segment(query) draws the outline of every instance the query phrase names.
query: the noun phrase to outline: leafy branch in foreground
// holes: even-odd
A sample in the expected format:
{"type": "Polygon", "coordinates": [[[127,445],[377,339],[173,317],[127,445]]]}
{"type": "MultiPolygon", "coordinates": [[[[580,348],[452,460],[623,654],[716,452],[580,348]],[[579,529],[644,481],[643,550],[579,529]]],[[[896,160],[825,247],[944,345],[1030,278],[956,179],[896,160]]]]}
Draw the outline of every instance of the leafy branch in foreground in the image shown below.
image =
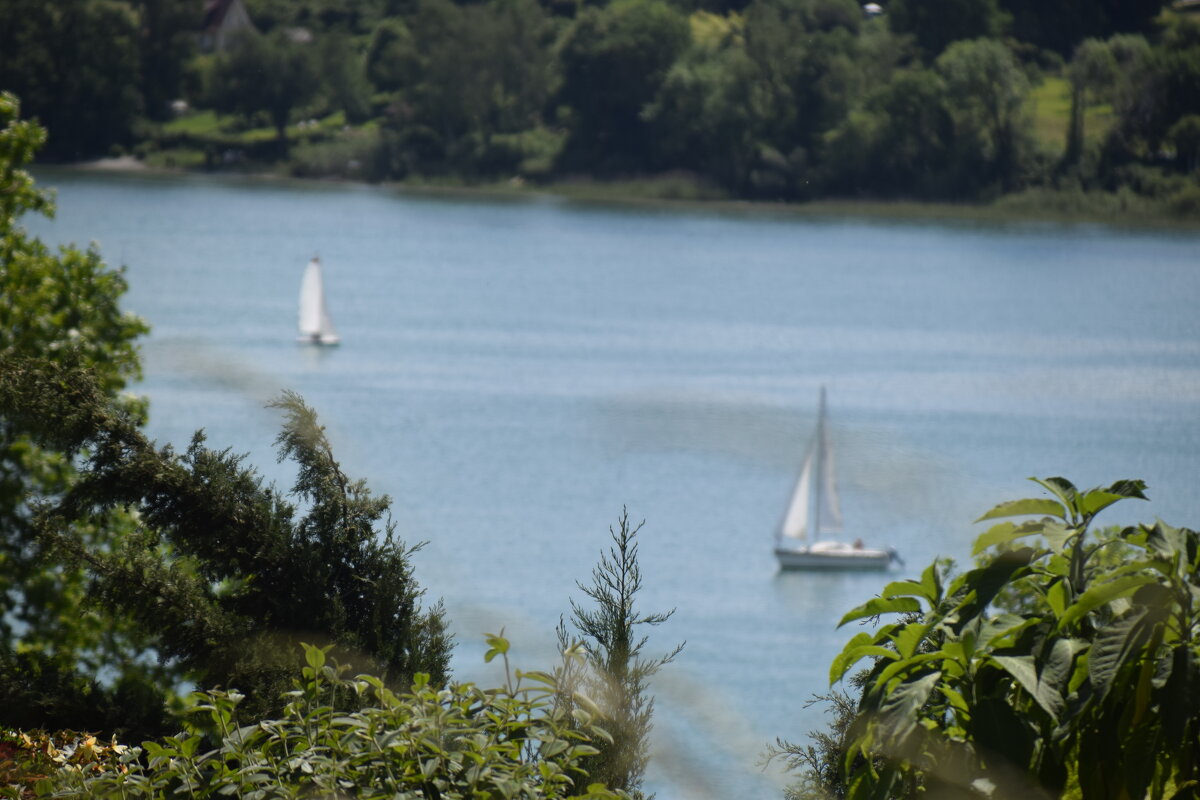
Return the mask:
{"type": "Polygon", "coordinates": [[[1142,481],[1123,481],[1084,492],[1060,477],[1036,481],[1051,495],[1000,504],[980,520],[1001,520],[977,539],[980,566],[951,579],[935,563],[918,580],[893,581],[880,595],[846,614],[841,624],[898,613],[901,620],[855,635],[831,664],[830,682],[838,682],[854,665],[867,658],[872,666],[858,707],[858,725],[841,763],[848,798],[909,797],[921,792],[955,792],[984,798],[1024,794],[1121,800],[1195,797],[1200,763],[1200,533],[1162,523],[1094,533],[1090,527],[1098,512],[1125,498],[1144,498],[1142,481]],[[1105,557],[1112,547],[1126,547],[1126,558],[1105,557]]]}
{"type": "MultiPolygon", "coordinates": [[[[596,751],[590,745],[591,717],[579,709],[572,720],[553,702],[558,686],[549,673],[516,671],[505,688],[483,689],[467,683],[435,688],[426,674],[416,674],[411,689],[399,694],[388,689],[380,678],[368,675],[344,678],[345,668],[327,659],[328,649],[305,645],[305,664],[280,717],[245,725],[238,712],[244,696],[233,690],[195,693],[189,699],[184,732],[122,752],[119,768],[96,773],[64,767],[38,786],[43,796],[66,798],[119,797],[125,800],[186,796],[195,799],[231,796],[250,798],[355,797],[361,800],[487,798],[616,800],[622,796],[599,785],[575,786],[588,777],[580,768],[582,759],[596,751]]],[[[508,651],[508,640],[494,636],[488,638],[493,650],[508,651]]]]}
{"type": "Polygon", "coordinates": [[[363,482],[346,479],[314,414],[295,394],[284,394],[275,405],[286,413],[279,441],[281,458],[293,458],[300,468],[294,493],[308,504],[302,512],[228,450],[210,450],[199,432],[183,455],[149,441],[128,412],[110,401],[90,372],[31,359],[0,359],[0,413],[22,424],[38,443],[60,450],[81,462],[79,480],[60,497],[40,508],[35,520],[41,542],[64,560],[85,567],[92,581],[92,599],[132,617],[163,659],[177,665],[184,675],[203,686],[237,686],[249,696],[243,705],[252,713],[267,713],[285,684],[295,659],[295,643],[302,638],[335,645],[339,658],[403,684],[422,671],[439,685],[446,678],[450,648],[440,606],[423,611],[410,560],[415,549],[399,543],[388,515],[389,498],[373,496],[363,482]],[[127,539],[93,550],[76,534],[80,527],[127,509],[136,510],[138,526],[127,539]]]}
{"type": "Polygon", "coordinates": [[[572,644],[564,623],[560,622],[558,636],[561,651],[567,654],[558,674],[564,690],[559,699],[568,709],[579,705],[574,693],[581,691],[598,704],[609,739],[595,742],[598,752],[584,760],[584,766],[593,779],[640,796],[640,786],[648,759],[648,739],[653,711],[653,698],[647,694],[649,679],[682,651],[684,643],[653,660],[641,656],[649,637],[637,635],[639,626],[657,626],[667,621],[674,612],[645,614],[635,609],[635,597],[643,586],[635,538],[644,523],[631,525],[627,510],[623,510],[616,529],[609,527],[613,545],[593,570],[591,585],[577,585],[594,604],[594,608],[584,608],[572,600],[572,623],[581,640],[572,644]],[[583,652],[581,660],[572,656],[583,652]]]}
{"type": "MultiPolygon", "coordinates": [[[[0,724],[23,726],[109,727],[124,723],[151,730],[162,717],[161,704],[146,687],[164,680],[163,668],[145,653],[147,644],[125,617],[102,612],[89,597],[85,572],[42,557],[33,526],[33,500],[59,496],[77,480],[75,465],[65,453],[34,443],[25,424],[0,407],[0,724]],[[103,687],[93,679],[102,666],[111,679],[103,687]]],[[[134,418],[144,417],[144,403],[121,393],[129,381],[138,378],[141,368],[136,340],[149,330],[144,321],[120,308],[127,285],[122,270],[107,268],[97,248],[49,247],[22,226],[26,214],[54,215],[53,195],[37,188],[26,168],[46,140],[46,131],[33,121],[20,119],[20,105],[14,95],[0,91],[0,360],[30,358],[88,367],[101,395],[124,406],[134,418]]],[[[130,517],[114,510],[104,525],[80,524],[73,532],[88,550],[101,550],[128,536],[134,525],[130,517]]]]}

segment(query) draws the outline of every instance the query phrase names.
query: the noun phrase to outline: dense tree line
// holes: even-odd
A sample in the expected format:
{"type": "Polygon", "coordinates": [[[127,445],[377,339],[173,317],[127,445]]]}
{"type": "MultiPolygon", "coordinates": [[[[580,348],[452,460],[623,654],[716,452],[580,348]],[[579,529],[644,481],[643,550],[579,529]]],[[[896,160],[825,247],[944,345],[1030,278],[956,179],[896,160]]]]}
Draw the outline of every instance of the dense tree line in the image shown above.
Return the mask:
{"type": "Polygon", "coordinates": [[[738,197],[792,200],[826,196],[979,199],[1028,188],[1116,190],[1188,200],[1194,194],[1200,105],[1200,21],[1165,9],[1163,0],[1034,3],[1027,0],[889,0],[878,17],[851,0],[483,0],[474,3],[451,0],[245,0],[256,28],[219,53],[198,52],[199,9],[193,0],[69,0],[55,4],[0,0],[0,15],[10,21],[0,32],[0,86],[15,91],[51,132],[47,156],[67,159],[100,154],[153,133],[138,120],[164,118],[174,97],[274,127],[278,146],[265,158],[289,158],[297,174],[347,174],[374,179],[451,176],[464,180],[638,177],[666,173],[689,174],[738,197]],[[1070,131],[1050,145],[1031,134],[1030,90],[1051,74],[1068,78],[1075,98],[1070,131]],[[289,153],[288,124],[339,111],[353,129],[289,153]],[[1085,111],[1111,108],[1111,130],[1086,135],[1085,111]]]}

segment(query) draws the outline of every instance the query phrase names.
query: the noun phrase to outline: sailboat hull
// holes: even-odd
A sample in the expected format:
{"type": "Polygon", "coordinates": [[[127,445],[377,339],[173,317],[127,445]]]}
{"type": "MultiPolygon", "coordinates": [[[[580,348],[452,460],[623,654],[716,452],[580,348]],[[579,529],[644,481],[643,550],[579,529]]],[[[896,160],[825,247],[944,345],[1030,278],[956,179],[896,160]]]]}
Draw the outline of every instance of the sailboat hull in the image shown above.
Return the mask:
{"type": "Polygon", "coordinates": [[[863,548],[856,548],[841,542],[820,542],[810,547],[775,547],[775,554],[782,569],[794,569],[816,571],[867,571],[887,569],[895,558],[894,553],[889,551],[863,548]]]}
{"type": "Polygon", "coordinates": [[[336,335],[325,334],[323,335],[301,335],[296,338],[297,343],[326,346],[337,346],[340,342],[340,337],[336,335]]]}

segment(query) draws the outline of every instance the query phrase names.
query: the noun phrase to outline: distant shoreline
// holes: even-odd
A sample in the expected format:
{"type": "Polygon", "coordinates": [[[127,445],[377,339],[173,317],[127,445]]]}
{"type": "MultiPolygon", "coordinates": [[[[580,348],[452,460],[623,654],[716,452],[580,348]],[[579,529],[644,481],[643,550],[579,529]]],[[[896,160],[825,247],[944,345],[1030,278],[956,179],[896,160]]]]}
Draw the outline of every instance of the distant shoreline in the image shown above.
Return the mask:
{"type": "MultiPolygon", "coordinates": [[[[373,186],[408,193],[515,199],[545,197],[583,204],[791,216],[796,217],[851,217],[914,222],[966,222],[970,223],[1096,225],[1116,228],[1190,231],[1200,229],[1200,218],[1162,214],[1097,212],[1086,209],[1047,208],[1010,202],[979,204],[898,200],[831,198],[798,203],[745,200],[721,197],[673,196],[664,193],[659,179],[651,178],[605,182],[589,180],[573,180],[539,183],[511,180],[482,184],[418,181],[389,181],[374,183],[344,178],[303,178],[268,170],[232,170],[200,171],[174,167],[152,166],[133,156],[127,155],[83,161],[33,165],[35,170],[133,174],[178,177],[197,176],[317,185],[373,186]]],[[[1045,193],[1052,200],[1055,194],[1045,193]]]]}

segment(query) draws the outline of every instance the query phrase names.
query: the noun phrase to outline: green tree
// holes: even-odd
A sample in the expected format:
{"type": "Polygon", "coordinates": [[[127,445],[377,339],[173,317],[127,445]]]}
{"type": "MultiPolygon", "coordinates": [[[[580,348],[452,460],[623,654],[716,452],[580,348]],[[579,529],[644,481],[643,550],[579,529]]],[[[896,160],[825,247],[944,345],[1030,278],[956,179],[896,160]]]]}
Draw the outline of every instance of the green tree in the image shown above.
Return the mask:
{"type": "Polygon", "coordinates": [[[363,54],[359,52],[354,42],[347,34],[337,32],[324,35],[316,42],[317,58],[320,70],[323,93],[329,110],[343,110],[347,122],[354,124],[366,122],[371,116],[371,86],[367,77],[363,54]]]}
{"type": "MultiPolygon", "coordinates": [[[[572,600],[571,622],[586,655],[581,663],[568,656],[559,672],[561,705],[575,709],[574,694],[582,690],[600,710],[599,723],[610,736],[595,742],[598,752],[581,760],[583,768],[592,779],[638,796],[648,757],[648,743],[653,711],[653,698],[647,694],[649,680],[684,649],[682,643],[663,655],[650,659],[641,656],[649,637],[640,634],[641,626],[655,627],[667,621],[674,612],[646,614],[635,608],[636,597],[643,585],[638,559],[638,544],[634,541],[643,524],[631,525],[627,510],[623,510],[616,529],[610,528],[612,545],[593,570],[591,585],[576,584],[595,607],[583,607],[572,600]]],[[[559,622],[558,637],[561,649],[568,655],[576,651],[564,623],[559,622]]]]}
{"type": "Polygon", "coordinates": [[[1070,120],[1064,158],[1064,163],[1075,164],[1082,155],[1085,138],[1084,111],[1089,102],[1089,93],[1094,97],[1103,96],[1117,79],[1117,60],[1108,44],[1097,39],[1087,39],[1078,45],[1065,72],[1072,88],[1070,120]]]}
{"type": "Polygon", "coordinates": [[[745,179],[754,162],[755,148],[753,117],[744,95],[754,73],[754,65],[746,55],[741,15],[733,13],[722,17],[701,10],[690,17],[693,44],[670,68],[654,102],[645,109],[644,116],[652,128],[657,150],[655,161],[668,169],[684,169],[697,171],[736,191],[744,190],[745,179]]]}
{"type": "Polygon", "coordinates": [[[1168,132],[1168,139],[1174,146],[1177,160],[1184,172],[1193,172],[1200,168],[1200,114],[1190,114],[1179,119],[1168,132]]]}
{"type": "Polygon", "coordinates": [[[745,12],[745,50],[755,67],[745,88],[758,152],[748,181],[754,195],[776,198],[805,199],[823,191],[817,168],[822,158],[826,135],[842,123],[863,94],[865,69],[857,62],[863,54],[857,34],[862,12],[838,0],[756,0],[745,12]]]}
{"type": "Polygon", "coordinates": [[[286,157],[288,149],[287,127],[293,111],[315,97],[319,84],[315,55],[306,43],[293,41],[283,30],[266,35],[247,34],[240,37],[230,51],[219,56],[214,65],[208,102],[217,109],[250,116],[265,111],[275,129],[279,155],[286,157]]]}
{"type": "Polygon", "coordinates": [[[946,103],[946,87],[941,78],[931,70],[914,68],[897,71],[890,82],[874,91],[869,101],[869,107],[882,117],[882,125],[868,164],[880,186],[885,192],[931,196],[945,196],[947,192],[947,173],[954,149],[954,122],[946,103]]]}
{"type": "Polygon", "coordinates": [[[995,0],[892,0],[887,6],[887,17],[892,30],[897,33],[912,35],[929,60],[936,58],[953,42],[995,36],[1000,33],[1003,18],[995,0]]]}
{"type": "Polygon", "coordinates": [[[872,662],[850,745],[842,758],[848,798],[905,797],[951,791],[1004,797],[1025,793],[1104,799],[1186,797],[1194,794],[1200,760],[1200,608],[1200,533],[1159,523],[1098,532],[1091,527],[1098,512],[1125,498],[1144,498],[1142,481],[1125,481],[1083,492],[1061,477],[1037,481],[1050,495],[1000,504],[979,519],[1000,520],[976,540],[981,565],[952,579],[935,563],[919,579],[892,582],[875,598],[844,615],[841,624],[899,613],[900,620],[854,636],[830,667],[832,683],[865,658],[872,662]]]}
{"type": "Polygon", "coordinates": [[[1171,3],[1166,0],[999,0],[1000,7],[1011,19],[1010,33],[1014,38],[1055,52],[1068,58],[1078,44],[1089,37],[1103,39],[1120,34],[1147,34],[1153,31],[1155,18],[1171,3]]]}
{"type": "Polygon", "coordinates": [[[562,74],[559,102],[569,108],[569,136],[562,158],[562,169],[604,175],[637,172],[649,168],[654,150],[644,112],[656,98],[669,69],[688,46],[690,35],[687,19],[676,8],[661,0],[617,0],[604,7],[586,6],[565,35],[559,54],[562,74]]]}
{"type": "Polygon", "coordinates": [[[129,4],[112,0],[65,0],[49,3],[38,0],[0,0],[0,54],[0,87],[22,98],[26,115],[39,120],[51,133],[43,155],[60,160],[75,160],[107,154],[112,145],[129,143],[133,123],[143,109],[139,86],[139,16],[129,4]]]}
{"type": "MultiPolygon", "coordinates": [[[[0,721],[32,727],[65,724],[72,718],[79,726],[112,728],[117,712],[130,719],[144,713],[143,722],[162,717],[158,705],[134,700],[163,675],[152,660],[139,659],[144,643],[125,619],[101,613],[90,601],[84,572],[42,558],[32,526],[35,500],[60,497],[78,478],[72,462],[62,451],[37,445],[31,438],[32,428],[0,409],[0,721]],[[99,687],[92,678],[103,664],[115,677],[111,688],[99,687]]],[[[122,394],[128,382],[141,376],[137,340],[148,331],[143,321],[119,308],[126,286],[122,271],[106,268],[97,249],[63,247],[55,251],[27,233],[20,223],[26,213],[54,214],[52,197],[36,188],[25,168],[45,140],[45,131],[35,123],[21,120],[19,103],[13,95],[0,92],[0,360],[33,359],[85,366],[105,400],[121,404],[135,421],[145,413],[141,403],[122,394]]],[[[76,534],[93,549],[105,549],[120,541],[133,527],[128,515],[114,514],[109,525],[81,525],[76,534]]]]}
{"type": "Polygon", "coordinates": [[[550,91],[553,24],[536,0],[491,0],[487,3],[463,6],[447,0],[424,0],[407,22],[411,37],[398,26],[379,29],[374,45],[376,73],[396,74],[393,83],[399,83],[400,73],[410,73],[394,101],[388,126],[394,134],[393,170],[398,174],[454,171],[471,176],[515,171],[519,156],[501,146],[495,136],[537,129],[550,91]],[[420,42],[419,50],[410,48],[411,42],[420,42]]]}
{"type": "Polygon", "coordinates": [[[366,55],[367,78],[380,90],[391,92],[398,91],[416,80],[419,69],[419,55],[413,35],[402,20],[391,18],[381,21],[373,31],[366,55]]]}
{"type": "Polygon", "coordinates": [[[1119,115],[1118,126],[1128,148],[1144,160],[1153,160],[1158,156],[1172,126],[1183,116],[1200,113],[1200,22],[1191,15],[1164,16],[1164,29],[1160,43],[1129,59],[1135,66],[1128,76],[1129,88],[1120,107],[1114,109],[1119,115]]]}
{"type": "Polygon", "coordinates": [[[145,114],[152,119],[161,120],[169,118],[171,101],[181,98],[186,64],[195,51],[196,6],[189,0],[136,0],[132,3],[138,15],[140,87],[145,114]]]}
{"type": "Polygon", "coordinates": [[[997,183],[1006,192],[1016,186],[1023,155],[1027,149],[1028,127],[1025,123],[1025,100],[1029,90],[1029,80],[1009,49],[993,38],[954,42],[936,61],[936,69],[946,85],[946,102],[954,119],[959,165],[972,179],[976,189],[997,183]]]}
{"type": "Polygon", "coordinates": [[[299,467],[293,493],[304,505],[299,509],[227,450],[210,450],[199,432],[182,455],[148,441],[131,416],[108,399],[88,373],[28,358],[0,363],[0,412],[29,429],[37,442],[83,460],[79,479],[54,503],[40,510],[34,521],[42,542],[67,563],[85,567],[92,581],[90,600],[133,619],[163,658],[199,686],[236,686],[246,693],[251,714],[271,709],[293,666],[297,638],[335,645],[341,659],[403,684],[422,671],[438,684],[446,679],[450,645],[439,606],[424,611],[410,561],[414,549],[400,543],[388,515],[389,498],[373,496],[363,481],[351,481],[341,470],[314,413],[296,395],[286,394],[275,404],[286,418],[277,442],[280,458],[291,458],[299,467]],[[137,512],[136,533],[103,549],[91,549],[77,531],[80,524],[105,521],[125,508],[137,512]]]}

